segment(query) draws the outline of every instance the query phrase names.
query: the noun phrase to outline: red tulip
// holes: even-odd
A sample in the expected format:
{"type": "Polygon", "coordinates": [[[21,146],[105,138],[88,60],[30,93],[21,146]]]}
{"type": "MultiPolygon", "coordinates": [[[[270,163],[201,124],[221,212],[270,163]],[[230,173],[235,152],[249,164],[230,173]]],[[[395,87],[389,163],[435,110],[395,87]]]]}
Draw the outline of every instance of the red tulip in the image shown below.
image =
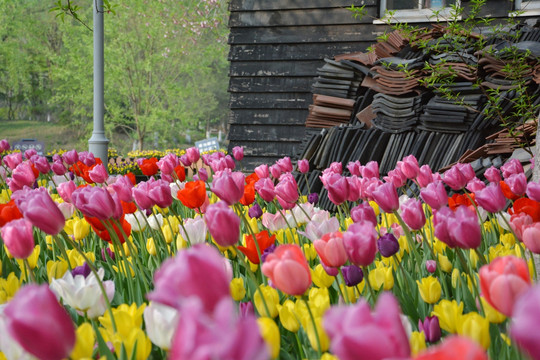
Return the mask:
{"type": "MultiPolygon", "coordinates": [[[[246,246],[238,246],[238,250],[240,250],[243,254],[247,256],[251,263],[255,264],[259,264],[260,260],[256,245],[252,235],[248,235],[246,238],[246,246]]],[[[265,250],[275,243],[276,237],[275,235],[270,236],[267,230],[255,234],[256,240],[261,256],[265,250]]]]}
{"type": "Polygon", "coordinates": [[[442,341],[441,344],[430,347],[415,357],[414,360],[452,360],[456,359],[479,360],[488,360],[488,357],[483,348],[476,342],[466,337],[458,336],[449,336],[442,341]]]}
{"type": "Polygon", "coordinates": [[[184,206],[192,209],[196,209],[201,207],[205,202],[207,198],[206,187],[205,183],[200,180],[195,181],[191,181],[186,183],[184,188],[178,191],[177,196],[184,206]]]}

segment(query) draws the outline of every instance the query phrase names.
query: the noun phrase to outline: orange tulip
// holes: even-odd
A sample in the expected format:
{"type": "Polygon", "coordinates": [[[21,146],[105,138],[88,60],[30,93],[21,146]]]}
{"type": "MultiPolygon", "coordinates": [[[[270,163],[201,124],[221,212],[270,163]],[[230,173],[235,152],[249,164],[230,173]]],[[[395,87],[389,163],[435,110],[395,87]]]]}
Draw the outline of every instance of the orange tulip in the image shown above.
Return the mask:
{"type": "Polygon", "coordinates": [[[18,219],[23,217],[22,213],[19,210],[15,204],[14,200],[13,199],[8,202],[9,203],[4,204],[0,204],[0,227],[2,227],[7,223],[13,220],[18,219]]]}
{"type": "Polygon", "coordinates": [[[101,239],[106,241],[112,243],[111,235],[107,229],[107,228],[112,226],[120,242],[120,243],[124,243],[127,238],[131,233],[131,225],[125,220],[123,215],[119,220],[122,229],[119,228],[116,222],[115,222],[110,219],[102,221],[94,217],[84,216],[86,220],[91,226],[94,231],[101,239]],[[107,227],[102,223],[107,222],[107,227]]]}
{"type": "Polygon", "coordinates": [[[520,198],[515,201],[512,208],[508,210],[511,215],[515,214],[524,213],[528,215],[532,218],[533,222],[540,222],[540,203],[536,201],[532,200],[528,198],[520,198]]]}
{"type": "MultiPolygon", "coordinates": [[[[473,205],[471,201],[467,195],[465,194],[457,194],[457,193],[450,197],[448,199],[448,203],[449,207],[452,211],[456,211],[457,208],[462,205],[473,207],[473,205]]],[[[471,194],[468,194],[476,204],[475,197],[474,193],[469,193],[471,194]]]]}
{"type": "Polygon", "coordinates": [[[205,203],[207,196],[205,184],[202,180],[198,180],[196,181],[191,181],[186,183],[184,189],[179,190],[177,194],[177,198],[181,201],[183,205],[189,208],[193,209],[197,209],[201,207],[205,203]]]}
{"type": "Polygon", "coordinates": [[[158,160],[154,157],[151,158],[142,160],[142,161],[139,165],[140,168],[143,174],[147,176],[151,176],[155,175],[158,171],[159,169],[157,165],[158,160]]]}
{"type": "Polygon", "coordinates": [[[520,199],[519,198],[520,196],[513,193],[510,188],[508,184],[505,183],[507,182],[501,181],[500,180],[500,185],[504,195],[507,199],[514,200],[520,199]]]}
{"type": "MultiPolygon", "coordinates": [[[[248,257],[249,260],[254,264],[260,264],[260,259],[258,255],[257,250],[255,243],[253,239],[253,235],[247,235],[246,238],[246,246],[238,246],[238,250],[239,250],[248,257]]],[[[270,236],[267,230],[255,234],[256,240],[260,250],[261,254],[268,248],[275,243],[276,237],[275,235],[270,236]]]]}
{"type": "Polygon", "coordinates": [[[178,180],[182,182],[184,181],[186,177],[185,170],[184,166],[181,164],[174,168],[174,173],[175,171],[177,178],[178,176],[178,180]]]}

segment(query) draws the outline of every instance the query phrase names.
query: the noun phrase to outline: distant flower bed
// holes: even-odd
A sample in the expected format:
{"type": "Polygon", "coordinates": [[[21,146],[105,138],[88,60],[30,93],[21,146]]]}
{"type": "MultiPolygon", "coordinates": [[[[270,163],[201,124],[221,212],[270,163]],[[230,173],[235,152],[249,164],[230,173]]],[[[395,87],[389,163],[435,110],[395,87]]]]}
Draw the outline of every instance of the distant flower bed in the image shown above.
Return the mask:
{"type": "Polygon", "coordinates": [[[347,164],[347,176],[341,163],[333,163],[320,177],[339,213],[333,214],[317,208],[318,194],[299,194],[295,177],[307,174],[310,164],[304,159],[294,165],[287,156],[270,166],[263,163],[250,175],[234,170],[243,158],[243,148],[235,148],[230,156],[220,151],[202,155],[195,147],[182,152],[137,154],[132,163],[109,165],[110,176],[101,161],[88,152],[65,151],[52,154],[52,163],[32,150],[9,154],[9,143],[0,140],[0,237],[0,359],[77,359],[94,358],[121,359],[390,359],[496,359],[539,358],[540,292],[531,255],[540,252],[540,183],[527,182],[522,165],[513,159],[499,169],[489,168],[480,180],[469,164],[457,164],[441,176],[408,155],[382,180],[377,162],[347,164]],[[420,189],[418,197],[405,195],[412,185],[420,189]],[[148,177],[148,181],[135,182],[134,170],[148,177]],[[446,189],[456,192],[450,198],[446,189]]]}

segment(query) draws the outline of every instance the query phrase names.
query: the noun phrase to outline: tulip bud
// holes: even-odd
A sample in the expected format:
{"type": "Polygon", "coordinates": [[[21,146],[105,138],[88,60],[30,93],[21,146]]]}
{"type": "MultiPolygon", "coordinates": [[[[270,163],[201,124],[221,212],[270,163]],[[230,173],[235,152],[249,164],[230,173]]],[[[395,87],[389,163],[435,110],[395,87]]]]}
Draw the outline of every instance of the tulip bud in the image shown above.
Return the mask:
{"type": "Polygon", "coordinates": [[[434,260],[427,260],[425,264],[426,268],[429,273],[434,273],[436,270],[436,261],[434,260]]]}

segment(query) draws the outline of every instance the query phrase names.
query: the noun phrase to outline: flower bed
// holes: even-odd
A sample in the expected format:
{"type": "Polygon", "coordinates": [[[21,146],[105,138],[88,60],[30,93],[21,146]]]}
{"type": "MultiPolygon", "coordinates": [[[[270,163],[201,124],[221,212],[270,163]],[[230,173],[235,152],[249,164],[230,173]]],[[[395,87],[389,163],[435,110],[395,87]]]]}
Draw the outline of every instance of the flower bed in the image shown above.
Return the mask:
{"type": "MultiPolygon", "coordinates": [[[[290,158],[281,159],[271,166],[261,165],[249,176],[234,169],[244,156],[241,148],[235,148],[232,156],[219,152],[202,155],[193,147],[180,157],[172,152],[158,159],[139,159],[137,167],[150,179],[136,184],[132,175],[108,175],[103,164],[87,152],[70,151],[54,155],[52,163],[32,152],[8,154],[9,144],[1,140],[0,222],[3,245],[0,249],[0,359],[81,359],[88,358],[127,359],[382,359],[494,359],[539,358],[540,287],[535,284],[536,272],[531,254],[540,252],[540,183],[527,182],[521,163],[511,160],[500,169],[490,168],[484,175],[488,184],[477,178],[469,164],[457,164],[442,175],[418,164],[413,156],[406,157],[382,180],[376,163],[346,165],[351,175],[344,177],[341,164],[335,163],[320,177],[331,201],[339,207],[336,215],[316,208],[317,196],[299,195],[290,158]],[[418,197],[402,195],[414,183],[420,189],[418,197]],[[448,197],[447,186],[456,193],[448,197]]],[[[296,165],[299,174],[307,172],[310,166],[303,160],[296,165]]]]}

